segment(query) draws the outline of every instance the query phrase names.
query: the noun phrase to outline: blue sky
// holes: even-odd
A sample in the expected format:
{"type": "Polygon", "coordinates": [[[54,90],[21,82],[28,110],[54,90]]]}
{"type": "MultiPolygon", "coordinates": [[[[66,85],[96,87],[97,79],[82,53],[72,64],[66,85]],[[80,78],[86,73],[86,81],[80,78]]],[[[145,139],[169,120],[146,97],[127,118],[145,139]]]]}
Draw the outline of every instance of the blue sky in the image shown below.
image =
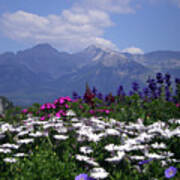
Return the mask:
{"type": "Polygon", "coordinates": [[[158,50],[169,50],[180,51],[180,0],[98,0],[35,0],[0,0],[0,53],[8,51],[16,52],[23,49],[30,48],[40,43],[48,43],[60,51],[65,51],[71,53],[77,52],[82,50],[88,46],[94,44],[123,52],[138,53],[145,53],[158,50]]]}

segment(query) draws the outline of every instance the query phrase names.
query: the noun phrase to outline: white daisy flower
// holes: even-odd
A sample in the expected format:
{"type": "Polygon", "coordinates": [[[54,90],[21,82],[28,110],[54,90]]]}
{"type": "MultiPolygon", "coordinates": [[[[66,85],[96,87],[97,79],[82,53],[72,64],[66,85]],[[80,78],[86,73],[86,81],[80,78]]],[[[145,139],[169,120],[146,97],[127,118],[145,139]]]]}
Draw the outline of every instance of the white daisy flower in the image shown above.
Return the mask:
{"type": "Polygon", "coordinates": [[[96,179],[99,179],[97,178],[102,179],[103,179],[107,177],[109,173],[108,173],[102,168],[93,168],[90,173],[90,176],[96,179]]]}
{"type": "Polygon", "coordinates": [[[29,136],[35,137],[39,137],[43,136],[43,133],[38,131],[35,133],[30,133],[29,136]]]}
{"type": "Polygon", "coordinates": [[[84,147],[80,147],[80,152],[82,152],[86,154],[87,153],[88,154],[92,152],[93,152],[92,148],[87,146],[82,146],[84,147]]]}
{"type": "Polygon", "coordinates": [[[146,154],[146,157],[150,158],[159,159],[163,159],[167,157],[165,156],[159,155],[154,153],[153,153],[146,154]]]}
{"type": "Polygon", "coordinates": [[[3,160],[6,162],[14,163],[18,161],[14,158],[4,158],[3,160]]]}
{"type": "Polygon", "coordinates": [[[17,136],[23,136],[29,134],[29,130],[24,130],[26,131],[22,131],[17,134],[17,136]]]}
{"type": "Polygon", "coordinates": [[[104,148],[105,150],[110,151],[114,151],[115,145],[113,144],[108,144],[110,145],[106,145],[104,148]]]}
{"type": "Polygon", "coordinates": [[[53,137],[58,140],[64,140],[68,138],[68,136],[60,135],[54,135],[53,137]]]}
{"type": "Polygon", "coordinates": [[[146,158],[144,156],[140,156],[134,155],[136,156],[130,156],[130,159],[137,160],[144,160],[146,158]]]}
{"type": "Polygon", "coordinates": [[[6,153],[4,154],[11,153],[11,149],[6,149],[0,148],[0,153],[6,153]]]}
{"type": "Polygon", "coordinates": [[[115,135],[119,136],[120,134],[117,130],[113,129],[109,129],[111,128],[107,129],[106,129],[105,133],[107,133],[109,135],[115,135]]]}
{"type": "Polygon", "coordinates": [[[17,149],[19,148],[19,145],[12,144],[6,143],[7,144],[0,145],[0,147],[4,148],[8,148],[17,149]]]}
{"type": "Polygon", "coordinates": [[[80,161],[88,161],[90,158],[87,156],[77,154],[76,156],[75,154],[76,159],[80,161]]]}
{"type": "Polygon", "coordinates": [[[68,131],[68,129],[64,127],[59,127],[61,128],[56,128],[56,131],[59,133],[67,133],[68,131]]]}
{"type": "Polygon", "coordinates": [[[68,111],[67,111],[66,115],[69,116],[76,116],[75,112],[71,110],[70,110],[68,111]]]}
{"type": "Polygon", "coordinates": [[[16,157],[20,157],[29,156],[23,153],[17,153],[12,156],[16,157]]]}
{"type": "Polygon", "coordinates": [[[16,141],[18,142],[16,143],[23,144],[28,144],[34,142],[34,139],[21,139],[16,141]]]}
{"type": "Polygon", "coordinates": [[[164,149],[168,147],[163,143],[158,144],[157,142],[153,144],[151,144],[152,147],[156,149],[156,148],[159,149],[164,149]]]}

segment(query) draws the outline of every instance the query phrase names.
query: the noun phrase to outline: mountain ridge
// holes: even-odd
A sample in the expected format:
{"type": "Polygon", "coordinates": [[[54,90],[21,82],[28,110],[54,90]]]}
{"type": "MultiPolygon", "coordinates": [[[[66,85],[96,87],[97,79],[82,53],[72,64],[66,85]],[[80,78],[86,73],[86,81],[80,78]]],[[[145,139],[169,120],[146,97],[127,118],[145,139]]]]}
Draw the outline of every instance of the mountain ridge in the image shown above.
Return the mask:
{"type": "Polygon", "coordinates": [[[83,95],[85,88],[85,83],[88,82],[91,87],[96,86],[98,90],[105,94],[112,92],[115,94],[119,85],[123,85],[125,89],[130,90],[132,81],[137,81],[142,87],[144,86],[148,76],[156,75],[154,74],[159,71],[164,72],[170,72],[173,76],[180,77],[180,51],[156,51],[143,54],[133,54],[111,50],[92,45],[79,52],[71,54],[64,52],[60,52],[47,43],[43,43],[16,53],[10,52],[6,52],[0,55],[0,73],[1,71],[0,80],[0,94],[8,97],[17,104],[22,105],[33,104],[33,102],[45,103],[46,102],[54,99],[60,96],[72,96],[72,92],[76,90],[79,94],[83,95]],[[15,83],[8,83],[12,81],[15,83]],[[18,84],[14,82],[19,81],[18,84]]]}

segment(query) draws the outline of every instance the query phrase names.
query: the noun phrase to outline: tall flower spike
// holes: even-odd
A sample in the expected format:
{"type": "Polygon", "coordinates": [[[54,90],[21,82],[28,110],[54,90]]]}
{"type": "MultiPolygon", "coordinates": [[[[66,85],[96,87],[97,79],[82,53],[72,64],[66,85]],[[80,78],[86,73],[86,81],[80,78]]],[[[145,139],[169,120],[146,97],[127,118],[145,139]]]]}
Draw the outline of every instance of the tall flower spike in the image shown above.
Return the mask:
{"type": "Polygon", "coordinates": [[[157,83],[162,84],[163,83],[163,79],[162,72],[161,74],[160,72],[156,74],[157,83]]]}

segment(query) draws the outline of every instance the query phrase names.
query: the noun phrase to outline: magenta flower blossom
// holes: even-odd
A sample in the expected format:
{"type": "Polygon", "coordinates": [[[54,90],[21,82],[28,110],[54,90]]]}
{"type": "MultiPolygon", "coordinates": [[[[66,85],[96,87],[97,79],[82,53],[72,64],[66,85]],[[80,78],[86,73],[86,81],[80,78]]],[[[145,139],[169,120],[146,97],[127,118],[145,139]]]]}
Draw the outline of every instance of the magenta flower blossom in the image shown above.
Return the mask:
{"type": "Polygon", "coordinates": [[[44,103],[40,108],[42,110],[44,110],[46,108],[44,103]]]}
{"type": "Polygon", "coordinates": [[[64,99],[68,101],[72,101],[70,97],[68,96],[64,97],[64,99]]]}
{"type": "Polygon", "coordinates": [[[51,109],[51,104],[49,103],[46,105],[47,109],[51,109]]]}
{"type": "Polygon", "coordinates": [[[179,102],[177,105],[176,103],[176,107],[180,107],[180,106],[179,102]]]}
{"type": "Polygon", "coordinates": [[[69,108],[68,104],[65,104],[65,107],[68,108],[69,108]]]}
{"type": "Polygon", "coordinates": [[[61,117],[61,115],[58,111],[58,113],[56,113],[56,117],[61,117]]]}
{"type": "Polygon", "coordinates": [[[45,116],[43,116],[39,119],[41,120],[45,120],[45,116]]]}
{"type": "Polygon", "coordinates": [[[172,166],[169,167],[169,168],[165,170],[165,174],[166,178],[169,178],[174,177],[177,171],[177,169],[172,166]]]}
{"type": "Polygon", "coordinates": [[[27,113],[28,111],[29,110],[26,109],[22,110],[22,113],[27,113]]]}
{"type": "Polygon", "coordinates": [[[105,110],[106,114],[109,114],[110,111],[109,110],[105,110]]]}
{"type": "Polygon", "coordinates": [[[89,110],[90,114],[94,114],[94,110],[90,110],[90,112],[89,110]]]}
{"type": "Polygon", "coordinates": [[[83,106],[81,105],[78,107],[81,109],[83,109],[83,106]]]}
{"type": "Polygon", "coordinates": [[[58,103],[58,99],[57,98],[54,102],[54,104],[57,104],[58,103]]]}
{"type": "Polygon", "coordinates": [[[63,104],[65,102],[64,99],[60,98],[62,99],[59,99],[60,104],[63,104]]]}
{"type": "Polygon", "coordinates": [[[56,106],[53,104],[51,105],[53,109],[56,109],[56,106]]]}

